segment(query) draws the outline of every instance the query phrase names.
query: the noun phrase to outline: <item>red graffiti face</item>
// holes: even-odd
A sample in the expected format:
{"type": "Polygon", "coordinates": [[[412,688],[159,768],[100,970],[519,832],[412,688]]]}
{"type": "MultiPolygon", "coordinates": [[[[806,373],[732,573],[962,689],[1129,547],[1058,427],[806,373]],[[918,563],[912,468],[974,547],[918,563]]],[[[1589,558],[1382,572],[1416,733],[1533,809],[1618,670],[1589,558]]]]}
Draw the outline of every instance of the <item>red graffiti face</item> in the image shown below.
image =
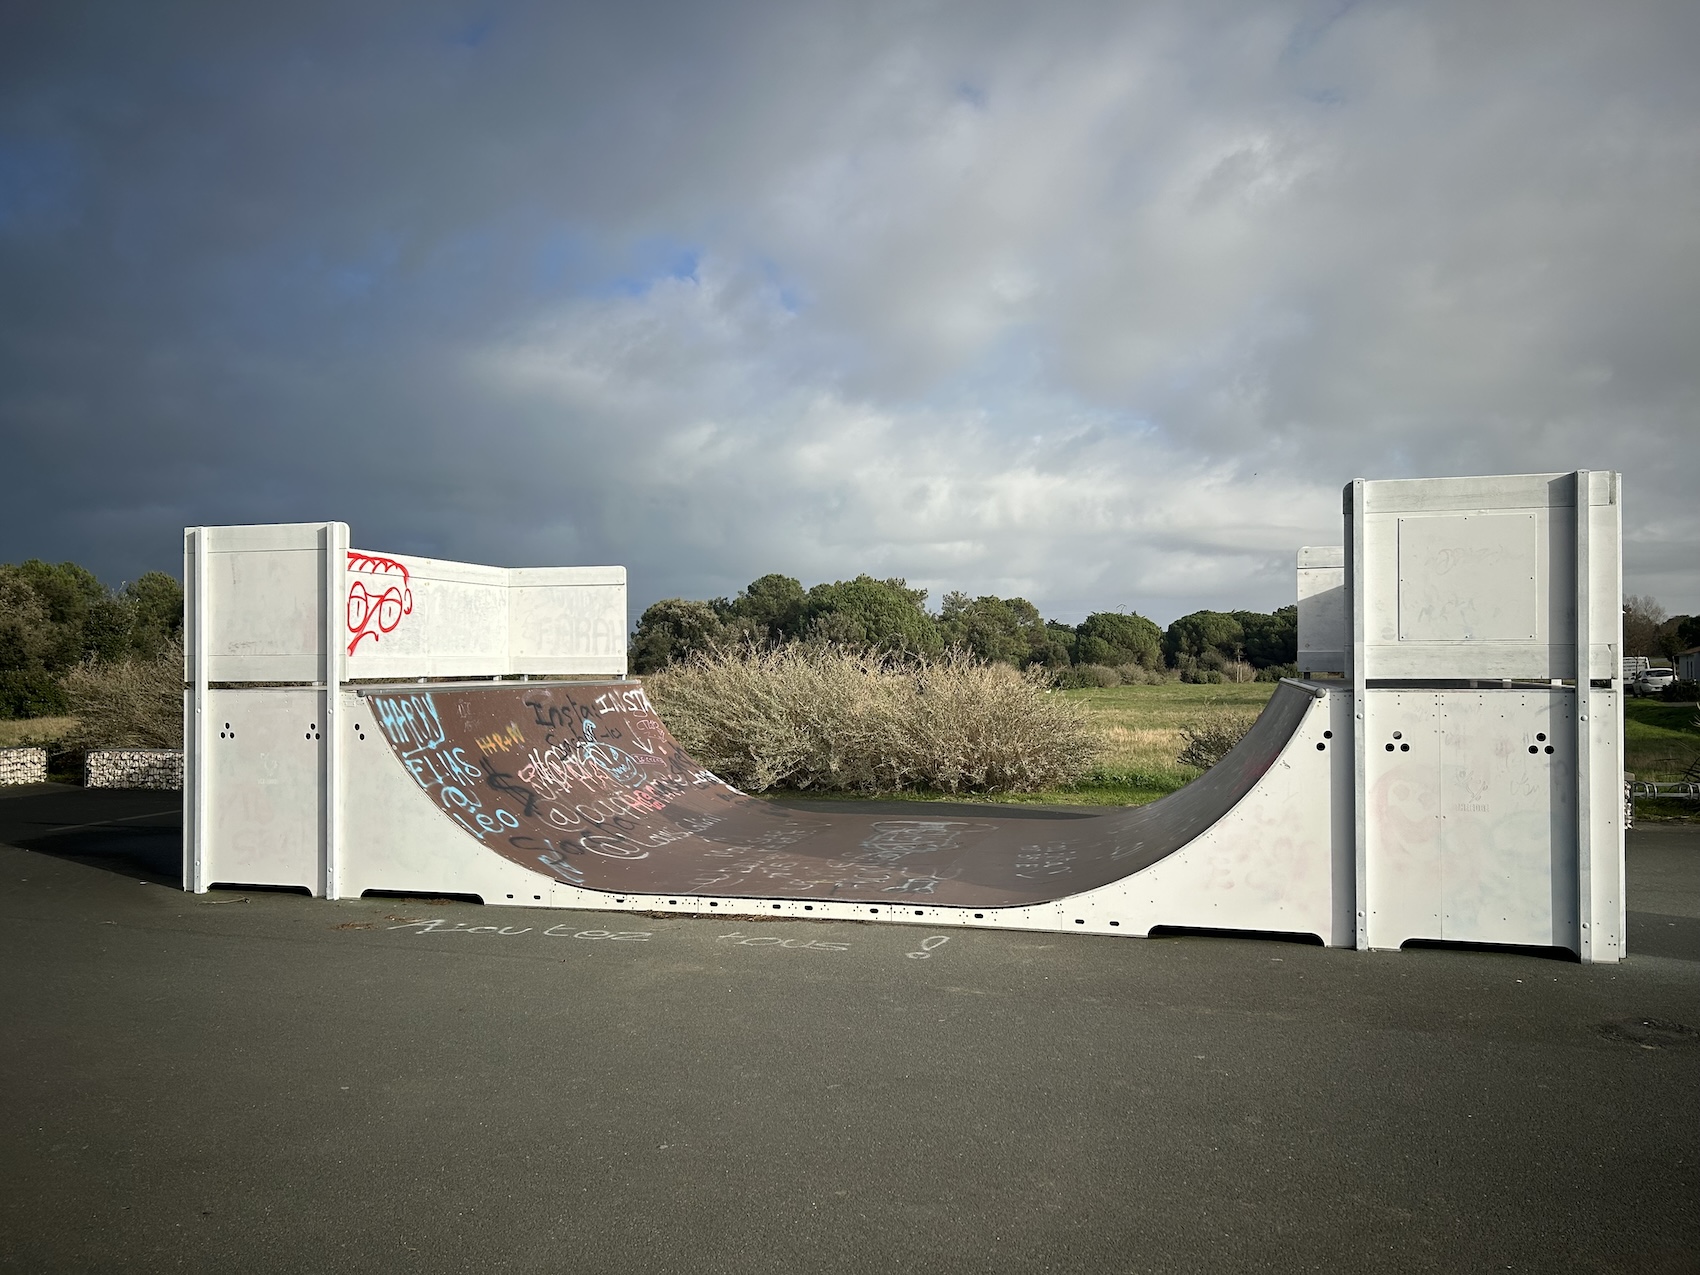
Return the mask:
{"type": "Polygon", "coordinates": [[[376,643],[381,634],[392,632],[413,609],[409,572],[404,565],[392,559],[350,551],[347,556],[351,578],[348,588],[346,624],[351,637],[347,651],[351,656],[363,638],[371,637],[376,643]]]}

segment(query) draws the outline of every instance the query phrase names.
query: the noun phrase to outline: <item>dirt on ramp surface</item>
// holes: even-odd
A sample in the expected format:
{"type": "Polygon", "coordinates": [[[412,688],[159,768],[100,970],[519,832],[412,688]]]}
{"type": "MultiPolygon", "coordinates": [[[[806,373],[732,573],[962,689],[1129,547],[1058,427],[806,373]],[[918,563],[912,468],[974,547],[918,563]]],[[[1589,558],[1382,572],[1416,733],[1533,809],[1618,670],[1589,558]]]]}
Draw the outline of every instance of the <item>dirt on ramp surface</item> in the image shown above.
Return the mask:
{"type": "Polygon", "coordinates": [[[365,688],[387,741],[422,789],[486,851],[575,886],[617,894],[646,894],[999,908],[1055,901],[1127,877],[1184,847],[1233,808],[1272,766],[1312,705],[1313,691],[1283,682],[1247,736],[1217,765],[1181,791],[1151,805],[1090,816],[1016,817],[838,814],[789,810],[747,797],[690,760],[658,719],[640,685],[631,682],[365,688]]]}

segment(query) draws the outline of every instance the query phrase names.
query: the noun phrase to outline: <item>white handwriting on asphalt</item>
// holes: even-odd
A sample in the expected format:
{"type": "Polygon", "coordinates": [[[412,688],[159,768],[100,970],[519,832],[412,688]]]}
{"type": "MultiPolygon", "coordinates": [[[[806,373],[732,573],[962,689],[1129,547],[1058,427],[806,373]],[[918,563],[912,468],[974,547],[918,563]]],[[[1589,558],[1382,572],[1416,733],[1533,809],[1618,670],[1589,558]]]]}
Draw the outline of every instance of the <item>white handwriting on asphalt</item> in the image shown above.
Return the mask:
{"type": "MultiPolygon", "coordinates": [[[[533,932],[533,927],[468,926],[463,923],[450,924],[441,920],[427,920],[388,926],[390,930],[413,929],[416,934],[437,933],[494,934],[501,936],[514,936],[533,932]]],[[[645,942],[652,938],[653,932],[613,932],[602,930],[573,930],[570,926],[556,925],[539,932],[543,937],[569,937],[586,940],[628,941],[645,942]]]]}
{"type": "Polygon", "coordinates": [[[775,946],[793,950],[842,951],[849,950],[849,943],[835,943],[816,940],[790,939],[768,936],[747,936],[741,933],[735,932],[731,934],[720,936],[718,940],[744,946],[775,946]]]}
{"type": "Polygon", "coordinates": [[[930,957],[932,950],[949,941],[949,936],[932,936],[923,940],[920,945],[920,950],[910,952],[905,954],[909,959],[924,960],[930,957]]]}

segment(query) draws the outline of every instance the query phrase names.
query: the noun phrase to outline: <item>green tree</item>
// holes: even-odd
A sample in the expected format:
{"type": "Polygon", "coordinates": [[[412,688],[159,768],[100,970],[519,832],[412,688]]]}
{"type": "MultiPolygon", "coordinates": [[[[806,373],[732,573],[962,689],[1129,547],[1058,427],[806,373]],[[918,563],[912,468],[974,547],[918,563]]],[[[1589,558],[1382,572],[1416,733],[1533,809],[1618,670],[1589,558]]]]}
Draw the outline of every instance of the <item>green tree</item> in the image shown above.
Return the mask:
{"type": "Polygon", "coordinates": [[[23,563],[0,565],[0,716],[35,716],[64,712],[68,703],[61,682],[67,673],[91,661],[115,665],[133,657],[154,658],[182,632],[182,587],[165,573],[150,572],[115,593],[84,568],[72,562],[53,564],[33,559],[23,563]]]}
{"type": "Polygon", "coordinates": [[[1091,613],[1076,629],[1074,660],[1080,664],[1097,664],[1113,667],[1129,664],[1138,664],[1151,670],[1162,665],[1162,632],[1154,622],[1136,613],[1091,613]]]}
{"type": "Polygon", "coordinates": [[[1037,608],[1023,598],[1003,599],[988,595],[971,599],[963,592],[951,592],[943,600],[937,626],[945,645],[960,646],[984,660],[1024,667],[1030,664],[1052,664],[1056,658],[1052,638],[1037,608]]]}
{"type": "Polygon", "coordinates": [[[1163,635],[1163,652],[1170,664],[1178,666],[1184,657],[1217,663],[1238,658],[1243,650],[1244,634],[1239,621],[1231,614],[1205,610],[1192,613],[1173,622],[1163,635]]]}
{"type": "Polygon", "coordinates": [[[632,670],[639,674],[654,672],[699,652],[706,652],[724,643],[727,637],[725,626],[712,603],[675,598],[658,601],[647,608],[640,618],[630,643],[629,656],[632,670]]]}
{"type": "Polygon", "coordinates": [[[1246,611],[1233,612],[1231,617],[1241,625],[1244,658],[1254,667],[1259,669],[1289,664],[1297,661],[1297,606],[1289,605],[1269,614],[1246,611]]]}
{"type": "Polygon", "coordinates": [[[146,573],[123,587],[122,597],[131,615],[130,650],[144,659],[155,659],[171,641],[182,635],[184,615],[184,590],[175,578],[156,571],[146,573]]]}
{"type": "Polygon", "coordinates": [[[925,610],[926,590],[909,589],[902,578],[878,580],[863,573],[852,580],[819,584],[807,591],[807,633],[813,639],[921,655],[938,655],[944,646],[936,620],[925,610]]]}
{"type": "Polygon", "coordinates": [[[775,573],[761,576],[740,592],[739,596],[724,606],[724,620],[728,626],[770,646],[777,646],[803,637],[808,607],[807,595],[798,579],[775,573]]]}

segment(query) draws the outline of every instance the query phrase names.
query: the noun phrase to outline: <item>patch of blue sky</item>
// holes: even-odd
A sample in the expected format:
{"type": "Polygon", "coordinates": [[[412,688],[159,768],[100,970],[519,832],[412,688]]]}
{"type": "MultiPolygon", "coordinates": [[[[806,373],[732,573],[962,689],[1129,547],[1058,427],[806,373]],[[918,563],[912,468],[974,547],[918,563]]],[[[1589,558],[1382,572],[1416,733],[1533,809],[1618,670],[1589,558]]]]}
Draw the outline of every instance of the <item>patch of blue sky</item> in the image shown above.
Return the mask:
{"type": "Polygon", "coordinates": [[[587,286],[589,281],[599,276],[599,254],[592,236],[571,227],[558,227],[541,234],[532,253],[530,274],[533,292],[539,295],[552,295],[576,292],[587,286]]]}
{"type": "Polygon", "coordinates": [[[765,280],[770,293],[787,315],[797,316],[807,307],[808,298],[802,287],[779,263],[768,257],[762,256],[754,259],[752,264],[765,280]]]}
{"type": "Polygon", "coordinates": [[[477,49],[487,41],[498,25],[498,20],[494,14],[486,13],[467,19],[455,27],[449,35],[449,42],[454,45],[469,49],[477,49]]]}
{"type": "Polygon", "coordinates": [[[971,106],[977,110],[984,111],[988,104],[988,98],[986,90],[981,86],[970,81],[961,81],[956,84],[954,90],[954,96],[959,100],[971,106]]]}
{"type": "Polygon", "coordinates": [[[78,193],[81,183],[81,169],[73,147],[65,143],[0,137],[0,231],[42,231],[75,220],[79,210],[78,193]]]}
{"type": "Polygon", "coordinates": [[[587,283],[580,291],[592,297],[638,297],[646,295],[659,284],[674,281],[696,281],[701,259],[701,247],[666,237],[647,237],[633,243],[614,260],[607,262],[599,277],[587,283]]]}
{"type": "Polygon", "coordinates": [[[1295,61],[1307,55],[1324,40],[1333,26],[1362,4],[1364,0],[1324,0],[1296,23],[1280,55],[1281,62],[1295,61]]]}
{"type": "Polygon", "coordinates": [[[293,265],[294,277],[307,284],[309,291],[334,304],[369,300],[377,293],[385,280],[393,275],[402,257],[403,238],[396,234],[382,234],[375,237],[355,253],[334,253],[315,247],[296,254],[288,254],[282,264],[286,269],[293,265]]]}

